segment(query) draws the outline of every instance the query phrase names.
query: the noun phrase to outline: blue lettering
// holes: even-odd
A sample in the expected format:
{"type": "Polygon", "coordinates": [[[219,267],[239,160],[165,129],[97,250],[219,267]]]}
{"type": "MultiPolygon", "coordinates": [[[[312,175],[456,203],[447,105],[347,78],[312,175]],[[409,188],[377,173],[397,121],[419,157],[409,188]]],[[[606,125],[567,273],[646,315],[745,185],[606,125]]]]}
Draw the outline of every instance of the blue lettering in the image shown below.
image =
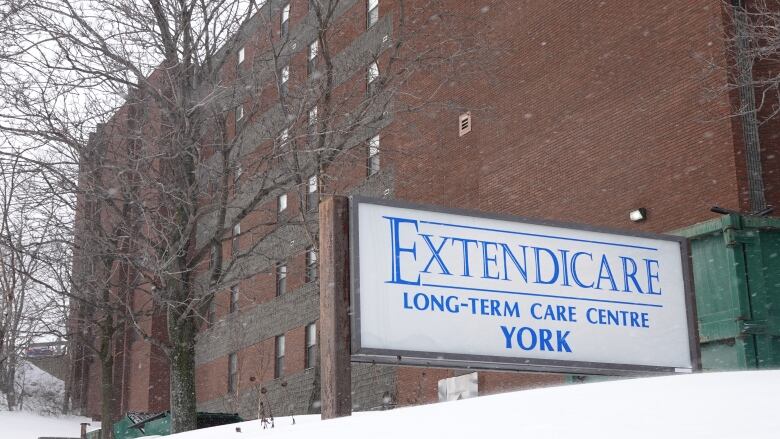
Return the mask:
{"type": "Polygon", "coordinates": [[[488,253],[488,246],[491,245],[493,246],[493,250],[495,251],[497,247],[497,243],[493,242],[481,241],[483,252],[483,278],[490,279],[499,279],[498,273],[495,274],[495,276],[490,274],[490,268],[489,263],[491,262],[495,265],[497,265],[497,257],[494,253],[491,257],[488,253]]]}
{"type": "Polygon", "coordinates": [[[481,315],[488,315],[489,301],[490,303],[489,299],[480,299],[480,307],[481,315]]]}
{"type": "Polygon", "coordinates": [[[511,342],[512,338],[512,336],[516,330],[515,326],[511,328],[511,333],[509,330],[506,326],[501,325],[500,327],[504,336],[505,336],[505,347],[510,350],[512,346],[511,342]]]}
{"type": "Polygon", "coordinates": [[[443,296],[430,295],[431,305],[431,310],[435,311],[438,307],[438,310],[443,312],[444,310],[444,303],[443,296]]]}
{"type": "Polygon", "coordinates": [[[539,338],[540,340],[540,350],[543,351],[547,350],[552,351],[554,350],[552,345],[550,342],[552,338],[552,331],[548,329],[541,329],[539,338]]]}
{"type": "Polygon", "coordinates": [[[565,333],[559,330],[557,330],[556,338],[557,342],[557,352],[567,352],[571,353],[572,351],[570,345],[566,342],[566,338],[570,333],[570,331],[565,331],[565,333]]]}
{"type": "Polygon", "coordinates": [[[647,313],[640,313],[635,311],[617,310],[612,310],[596,308],[589,308],[586,312],[586,318],[589,323],[595,325],[622,326],[628,327],[645,328],[649,328],[649,318],[647,313]]]}
{"type": "Polygon", "coordinates": [[[539,303],[535,303],[531,305],[530,311],[533,318],[538,320],[542,319],[542,315],[537,315],[537,311],[542,305],[539,303]]]}
{"type": "Polygon", "coordinates": [[[441,258],[440,253],[444,245],[448,239],[447,237],[443,237],[441,242],[438,247],[435,247],[431,241],[431,235],[420,234],[426,244],[431,251],[431,257],[422,272],[427,274],[431,265],[435,260],[440,268],[442,274],[447,275],[451,275],[450,271],[449,271],[441,258]]]}
{"type": "Polygon", "coordinates": [[[561,266],[563,281],[562,286],[570,286],[568,272],[568,264],[567,259],[569,250],[559,249],[559,251],[561,254],[561,266]]]}
{"type": "Polygon", "coordinates": [[[468,299],[470,303],[470,307],[472,311],[472,313],[474,316],[477,312],[477,301],[481,299],[475,298],[468,298],[468,299]]]}
{"type": "Polygon", "coordinates": [[[505,301],[504,304],[504,316],[517,317],[519,318],[520,316],[519,304],[515,301],[510,307],[510,303],[505,301]]]}
{"type": "Polygon", "coordinates": [[[522,245],[518,246],[522,249],[522,254],[523,262],[521,267],[521,265],[507,244],[501,243],[500,245],[502,249],[503,254],[504,280],[510,280],[508,276],[508,272],[507,257],[508,256],[515,266],[523,279],[527,284],[527,253],[526,255],[527,246],[522,245]]]}
{"type": "Polygon", "coordinates": [[[589,308],[586,313],[586,318],[589,323],[594,324],[601,324],[596,320],[594,320],[591,316],[591,312],[597,312],[597,309],[593,308],[589,308]]]}
{"type": "Polygon", "coordinates": [[[643,293],[642,289],[639,283],[636,278],[637,268],[636,262],[630,257],[626,257],[620,256],[623,265],[624,281],[624,292],[631,292],[631,288],[629,282],[630,278],[639,293],[643,293]]]}
{"type": "Polygon", "coordinates": [[[457,296],[448,296],[446,300],[446,306],[447,310],[451,313],[458,313],[459,311],[459,306],[457,302],[457,296]],[[453,306],[452,302],[456,302],[453,306]]]}
{"type": "Polygon", "coordinates": [[[536,270],[536,279],[535,283],[542,284],[553,284],[557,280],[559,271],[559,265],[554,253],[550,250],[545,248],[533,247],[534,251],[534,255],[536,270]],[[549,255],[553,265],[553,272],[551,278],[547,280],[542,280],[541,267],[540,252],[544,252],[549,255]]]}
{"type": "Polygon", "coordinates": [[[577,261],[581,255],[585,255],[589,257],[591,261],[593,261],[593,257],[591,253],[583,252],[578,252],[573,254],[571,260],[571,270],[572,278],[577,285],[582,288],[593,288],[594,283],[592,282],[588,285],[583,283],[580,279],[577,273],[577,261]]]}
{"type": "Polygon", "coordinates": [[[427,295],[421,293],[417,293],[414,297],[413,299],[413,303],[416,309],[420,310],[424,310],[428,308],[429,304],[429,299],[427,295]],[[421,301],[417,299],[422,299],[421,301]]]}
{"type": "Polygon", "coordinates": [[[459,242],[462,244],[463,260],[463,272],[462,276],[471,277],[470,273],[469,262],[469,244],[474,244],[476,245],[478,241],[469,239],[449,237],[453,245],[457,242],[459,242]]]}
{"type": "Polygon", "coordinates": [[[539,329],[537,335],[537,330],[530,327],[523,327],[519,328],[502,326],[500,326],[504,339],[506,349],[512,349],[512,339],[514,338],[518,348],[527,351],[532,350],[537,348],[542,351],[573,352],[566,338],[570,335],[570,331],[555,330],[555,335],[552,330],[548,329],[539,329]],[[552,342],[553,334],[555,337],[555,347],[552,342]]]}
{"type": "Polygon", "coordinates": [[[517,339],[518,346],[522,349],[527,351],[535,348],[537,343],[537,337],[536,333],[532,328],[528,327],[521,327],[517,332],[516,341],[517,339]],[[525,344],[522,335],[527,332],[530,336],[530,343],[527,345],[525,344]]]}
{"type": "Polygon", "coordinates": [[[408,298],[408,292],[404,292],[403,295],[403,308],[406,309],[414,309],[409,305],[408,298]]]}
{"type": "Polygon", "coordinates": [[[653,280],[659,281],[659,262],[656,260],[648,259],[644,259],[646,266],[648,282],[648,289],[647,294],[661,295],[662,293],[660,289],[656,291],[654,288],[653,280]],[[655,266],[655,270],[653,270],[653,265],[655,266]]]}
{"type": "Polygon", "coordinates": [[[401,277],[401,253],[409,253],[413,256],[412,260],[416,260],[416,242],[410,247],[401,247],[400,242],[400,225],[404,223],[414,224],[415,232],[418,230],[418,224],[416,220],[402,218],[390,217],[385,217],[390,221],[391,237],[391,278],[390,283],[413,285],[420,285],[420,280],[419,273],[415,281],[406,280],[401,277]]]}
{"type": "Polygon", "coordinates": [[[599,271],[598,279],[596,289],[601,289],[601,280],[608,280],[610,283],[612,291],[617,291],[617,287],[610,267],[607,259],[606,255],[602,255],[599,271]]]}
{"type": "Polygon", "coordinates": [[[500,308],[500,302],[497,300],[491,300],[491,314],[489,315],[500,315],[499,306],[500,308]]]}

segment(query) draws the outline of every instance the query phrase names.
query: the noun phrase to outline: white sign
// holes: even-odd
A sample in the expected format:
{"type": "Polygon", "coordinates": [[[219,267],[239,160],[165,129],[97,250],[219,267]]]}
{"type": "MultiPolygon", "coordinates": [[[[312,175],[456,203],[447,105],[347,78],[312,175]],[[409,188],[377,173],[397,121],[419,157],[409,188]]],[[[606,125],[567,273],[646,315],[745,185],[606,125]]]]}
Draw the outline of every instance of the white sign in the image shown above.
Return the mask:
{"type": "Polygon", "coordinates": [[[353,360],[397,363],[581,373],[689,372],[695,367],[697,354],[690,310],[692,300],[685,271],[687,246],[683,238],[656,235],[609,232],[583,227],[536,222],[508,217],[488,217],[481,214],[415,207],[355,197],[351,203],[353,332],[353,360]]]}

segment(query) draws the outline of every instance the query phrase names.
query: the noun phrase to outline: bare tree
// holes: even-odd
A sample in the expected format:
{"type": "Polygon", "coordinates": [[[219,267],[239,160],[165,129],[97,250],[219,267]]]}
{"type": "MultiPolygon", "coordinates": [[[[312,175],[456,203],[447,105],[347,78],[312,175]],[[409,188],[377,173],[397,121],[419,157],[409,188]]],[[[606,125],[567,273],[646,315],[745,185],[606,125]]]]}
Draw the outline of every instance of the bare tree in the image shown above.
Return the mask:
{"type": "Polygon", "coordinates": [[[715,76],[717,86],[709,88],[708,93],[716,99],[721,99],[724,94],[728,95],[731,107],[728,113],[738,121],[738,127],[742,132],[742,137],[747,175],[747,189],[743,196],[743,202],[751,213],[765,215],[772,211],[766,200],[762,155],[765,151],[761,140],[762,126],[775,120],[780,112],[780,2],[773,0],[723,0],[722,4],[724,21],[714,27],[719,36],[725,36],[725,54],[707,60],[710,75],[715,76]]]}
{"type": "MultiPolygon", "coordinates": [[[[51,316],[46,298],[34,280],[36,276],[44,277],[44,268],[36,256],[47,250],[49,225],[39,201],[32,196],[36,173],[26,162],[17,157],[10,159],[0,159],[0,390],[5,394],[8,410],[14,410],[21,402],[20,388],[16,382],[17,375],[25,350],[35,338],[45,332],[49,324],[47,320],[51,316]]],[[[12,145],[2,142],[3,146],[10,149],[12,145]]]]}
{"type": "MultiPolygon", "coordinates": [[[[284,226],[307,238],[304,247],[317,245],[316,203],[319,192],[341,192],[339,180],[358,164],[370,173],[379,163],[379,129],[415,118],[398,115],[427,112],[450,104],[437,96],[440,89],[454,79],[488,67],[480,57],[487,45],[473,29],[487,27],[447,11],[437,1],[395,2],[394,14],[372,24],[371,31],[345,51],[337,23],[355,1],[311,0],[308,13],[291,28],[289,5],[276,1],[149,0],[145,2],[56,0],[29,0],[10,7],[3,69],[0,78],[0,98],[7,107],[0,115],[0,130],[35,141],[48,159],[30,158],[52,182],[52,195],[77,211],[73,286],[82,292],[69,296],[86,304],[76,320],[96,319],[107,344],[113,335],[118,314],[134,323],[139,335],[165,352],[170,360],[172,432],[195,428],[195,338],[215,294],[262,270],[271,272],[290,245],[272,231],[284,226]],[[150,333],[143,322],[158,313],[166,315],[168,329],[164,335],[150,333]],[[279,200],[278,214],[250,223],[249,217],[263,211],[269,200],[279,200]],[[427,70],[440,70],[440,78],[421,87],[415,81],[427,70]],[[296,213],[281,208],[286,194],[299,201],[296,213]],[[302,70],[294,55],[307,52],[307,65],[302,70]],[[76,195],[76,203],[63,194],[76,195]]],[[[113,386],[108,379],[110,363],[104,363],[104,388],[113,386]]],[[[100,344],[101,357],[111,350],[100,344]]]]}

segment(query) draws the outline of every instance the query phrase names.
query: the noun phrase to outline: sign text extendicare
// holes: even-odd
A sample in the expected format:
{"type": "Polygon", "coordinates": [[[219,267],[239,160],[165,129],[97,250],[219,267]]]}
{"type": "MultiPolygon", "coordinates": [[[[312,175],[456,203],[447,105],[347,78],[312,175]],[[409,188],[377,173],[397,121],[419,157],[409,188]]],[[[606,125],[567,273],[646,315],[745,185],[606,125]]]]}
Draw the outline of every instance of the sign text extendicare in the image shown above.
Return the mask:
{"type": "Polygon", "coordinates": [[[420,275],[436,270],[443,275],[449,276],[456,275],[525,284],[529,282],[541,284],[630,293],[661,295],[657,283],[659,276],[659,261],[651,258],[642,258],[639,262],[629,255],[618,255],[614,261],[607,254],[584,251],[575,251],[565,248],[550,248],[519,244],[511,245],[505,242],[477,240],[459,236],[437,236],[420,233],[417,220],[385,216],[392,236],[391,258],[392,264],[389,282],[408,285],[420,285],[420,275]],[[593,268],[598,267],[596,279],[584,278],[578,268],[586,264],[593,268]],[[450,261],[442,256],[442,250],[447,245],[455,246],[458,250],[450,261]],[[418,272],[410,279],[404,277],[405,268],[409,268],[405,262],[418,272]],[[418,246],[423,268],[418,271],[418,246]],[[478,271],[474,272],[471,267],[475,259],[478,271]],[[545,266],[550,269],[544,275],[545,266]]]}
{"type": "Polygon", "coordinates": [[[358,204],[359,292],[359,358],[361,350],[401,352],[435,360],[466,356],[493,361],[538,360],[543,367],[545,361],[565,362],[629,369],[633,366],[689,371],[692,367],[680,241],[672,239],[657,239],[477,217],[383,205],[366,201],[358,204]]]}

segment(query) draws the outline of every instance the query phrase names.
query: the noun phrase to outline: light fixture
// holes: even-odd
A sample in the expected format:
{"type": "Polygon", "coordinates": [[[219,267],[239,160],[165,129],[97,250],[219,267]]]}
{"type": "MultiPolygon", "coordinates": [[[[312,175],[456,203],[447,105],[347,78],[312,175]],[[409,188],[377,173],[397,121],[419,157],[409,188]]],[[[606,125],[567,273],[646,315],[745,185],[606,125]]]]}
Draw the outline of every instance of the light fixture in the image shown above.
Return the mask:
{"type": "Polygon", "coordinates": [[[647,216],[647,210],[644,208],[640,208],[630,211],[629,215],[629,219],[633,222],[640,222],[646,220],[647,216]]]}

